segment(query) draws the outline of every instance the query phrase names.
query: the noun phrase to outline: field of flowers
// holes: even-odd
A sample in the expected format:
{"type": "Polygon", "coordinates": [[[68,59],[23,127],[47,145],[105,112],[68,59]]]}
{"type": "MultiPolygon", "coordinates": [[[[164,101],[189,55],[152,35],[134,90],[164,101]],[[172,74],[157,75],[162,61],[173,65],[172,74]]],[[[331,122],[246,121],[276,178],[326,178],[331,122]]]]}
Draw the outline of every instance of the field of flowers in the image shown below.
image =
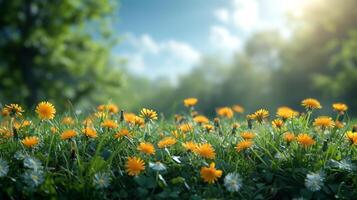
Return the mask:
{"type": "Polygon", "coordinates": [[[309,98],[302,101],[301,105],[305,111],[300,113],[288,107],[281,107],[274,113],[261,108],[252,114],[246,115],[243,107],[239,105],[217,108],[217,118],[209,119],[194,109],[199,100],[193,98],[189,98],[182,101],[187,109],[169,119],[159,116],[154,110],[143,108],[139,114],[123,112],[114,104],[99,105],[92,113],[87,114],[72,112],[60,116],[56,114],[55,106],[48,102],[40,102],[34,110],[25,110],[18,104],[7,104],[1,109],[0,138],[0,196],[5,199],[22,199],[26,198],[43,199],[163,199],[334,199],[355,199],[357,195],[357,175],[356,171],[357,149],[357,127],[353,125],[347,114],[348,106],[342,103],[333,104],[331,108],[335,112],[335,116],[316,116],[314,111],[323,108],[318,100],[309,98]]]}

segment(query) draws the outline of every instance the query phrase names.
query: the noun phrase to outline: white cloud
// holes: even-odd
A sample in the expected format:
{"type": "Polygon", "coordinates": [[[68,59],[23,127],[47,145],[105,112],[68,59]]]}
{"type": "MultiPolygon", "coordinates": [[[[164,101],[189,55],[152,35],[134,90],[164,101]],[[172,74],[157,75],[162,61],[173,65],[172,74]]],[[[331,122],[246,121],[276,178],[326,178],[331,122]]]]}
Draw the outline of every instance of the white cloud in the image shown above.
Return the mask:
{"type": "Polygon", "coordinates": [[[230,53],[238,49],[241,45],[241,41],[238,37],[234,35],[226,28],[222,26],[212,26],[210,32],[210,40],[214,47],[219,48],[217,49],[222,50],[230,53]]]}
{"type": "Polygon", "coordinates": [[[187,73],[200,61],[201,53],[194,48],[189,44],[184,42],[175,40],[159,41],[154,40],[150,35],[146,34],[140,36],[136,36],[132,34],[127,34],[126,44],[132,49],[122,53],[128,60],[129,71],[139,75],[144,75],[149,78],[167,77],[174,82],[177,80],[178,76],[187,73]]]}
{"type": "Polygon", "coordinates": [[[218,20],[224,23],[227,23],[229,20],[229,11],[227,9],[221,8],[219,9],[217,9],[214,13],[214,14],[218,20]]]}
{"type": "Polygon", "coordinates": [[[259,12],[259,4],[254,0],[233,0],[233,2],[234,10],[232,14],[233,22],[237,27],[242,29],[246,31],[248,31],[256,27],[260,19],[259,12]]]}

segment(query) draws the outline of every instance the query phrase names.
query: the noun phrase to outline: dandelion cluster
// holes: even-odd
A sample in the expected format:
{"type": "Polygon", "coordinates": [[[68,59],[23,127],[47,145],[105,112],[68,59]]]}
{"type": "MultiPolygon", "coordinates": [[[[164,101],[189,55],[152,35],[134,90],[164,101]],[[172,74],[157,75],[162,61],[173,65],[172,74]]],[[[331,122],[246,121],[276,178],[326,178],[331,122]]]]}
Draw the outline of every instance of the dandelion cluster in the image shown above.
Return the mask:
{"type": "Polygon", "coordinates": [[[164,116],[153,109],[144,108],[136,112],[125,112],[113,103],[102,104],[90,111],[82,111],[75,114],[57,109],[52,103],[45,101],[39,103],[34,110],[25,110],[18,104],[7,104],[1,108],[0,129],[0,177],[1,181],[0,194],[4,199],[51,198],[67,199],[75,196],[84,199],[93,197],[101,199],[259,199],[329,198],[338,196],[344,199],[352,199],[357,195],[355,178],[357,177],[357,126],[349,119],[347,105],[343,103],[335,103],[330,106],[323,106],[330,111],[320,110],[321,116],[315,111],[323,107],[317,99],[307,98],[294,108],[282,106],[275,111],[260,109],[252,111],[238,104],[228,105],[211,109],[215,116],[200,112],[197,98],[187,98],[181,102],[184,109],[173,116],[164,116]],[[325,113],[333,113],[330,117],[325,113]]]}

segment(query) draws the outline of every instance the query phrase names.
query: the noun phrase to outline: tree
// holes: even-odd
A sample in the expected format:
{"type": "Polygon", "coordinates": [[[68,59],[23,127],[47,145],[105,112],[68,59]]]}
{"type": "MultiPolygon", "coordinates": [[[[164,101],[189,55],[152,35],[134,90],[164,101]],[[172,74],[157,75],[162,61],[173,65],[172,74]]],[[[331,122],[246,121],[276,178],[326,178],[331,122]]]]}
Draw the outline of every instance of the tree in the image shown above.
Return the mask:
{"type": "Polygon", "coordinates": [[[87,1],[75,0],[14,0],[10,1],[0,1],[0,100],[24,103],[29,107],[41,100],[54,100],[58,106],[63,106],[67,99],[75,105],[89,95],[94,92],[98,95],[106,86],[116,86],[120,84],[118,71],[115,71],[110,60],[110,49],[115,40],[108,27],[102,29],[97,27],[105,27],[105,23],[111,20],[115,6],[111,0],[91,0],[87,1]],[[95,28],[94,32],[88,31],[95,28]]]}

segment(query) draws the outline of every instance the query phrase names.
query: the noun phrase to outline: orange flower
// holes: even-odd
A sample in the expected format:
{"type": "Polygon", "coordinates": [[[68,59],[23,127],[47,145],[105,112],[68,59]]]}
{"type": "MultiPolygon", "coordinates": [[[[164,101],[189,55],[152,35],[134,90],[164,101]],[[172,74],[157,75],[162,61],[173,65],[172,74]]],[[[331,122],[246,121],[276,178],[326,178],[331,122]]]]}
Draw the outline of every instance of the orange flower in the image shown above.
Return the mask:
{"type": "Polygon", "coordinates": [[[36,146],[39,142],[39,138],[35,136],[30,136],[32,137],[25,137],[22,141],[23,145],[27,147],[28,148],[32,148],[36,146]]]}
{"type": "Polygon", "coordinates": [[[55,107],[51,103],[44,101],[38,104],[36,108],[36,112],[41,120],[50,120],[54,118],[56,113],[55,107]]]}
{"type": "Polygon", "coordinates": [[[158,142],[158,147],[161,148],[166,148],[171,146],[175,144],[176,144],[176,139],[172,137],[166,137],[164,138],[158,142]]]}
{"type": "Polygon", "coordinates": [[[228,107],[221,107],[223,108],[218,108],[217,111],[216,111],[219,116],[228,118],[228,119],[232,118],[234,114],[232,109],[228,107]]]}
{"type": "Polygon", "coordinates": [[[211,184],[218,180],[222,175],[222,170],[218,170],[215,168],[215,164],[216,163],[212,162],[209,167],[202,167],[200,171],[201,178],[206,182],[210,184],[211,184]]]}
{"type": "Polygon", "coordinates": [[[124,128],[120,130],[113,136],[118,139],[118,138],[125,137],[123,136],[131,137],[129,130],[125,128],[124,128]]]}
{"type": "Polygon", "coordinates": [[[151,155],[155,154],[155,149],[153,145],[151,143],[147,142],[141,142],[137,148],[137,150],[138,150],[146,154],[151,155]]]}
{"type": "Polygon", "coordinates": [[[272,124],[274,128],[281,129],[283,127],[284,123],[281,119],[276,119],[272,121],[272,124]]]}
{"type": "Polygon", "coordinates": [[[307,109],[313,110],[314,109],[321,109],[322,107],[319,101],[315,99],[311,98],[306,98],[308,99],[304,99],[301,104],[303,106],[307,109]]]}
{"type": "Polygon", "coordinates": [[[315,142],[313,138],[307,134],[303,133],[302,133],[297,136],[297,140],[299,144],[305,147],[311,146],[311,145],[315,144],[315,142]]]}
{"type": "Polygon", "coordinates": [[[342,103],[334,103],[332,106],[333,110],[337,112],[341,115],[342,115],[348,110],[348,106],[346,104],[342,103]]]}
{"type": "Polygon", "coordinates": [[[244,113],[244,108],[240,105],[237,104],[237,105],[232,106],[233,111],[239,113],[244,113]]]}
{"type": "Polygon", "coordinates": [[[243,132],[240,134],[242,138],[247,140],[252,139],[256,138],[255,137],[255,134],[252,132],[243,132]]]}
{"type": "Polygon", "coordinates": [[[180,125],[179,130],[180,128],[180,131],[184,132],[182,133],[186,133],[192,131],[193,131],[193,126],[191,124],[187,123],[180,125]]]}
{"type": "Polygon", "coordinates": [[[256,111],[253,115],[253,119],[257,120],[259,123],[262,123],[264,119],[268,117],[269,116],[269,112],[266,110],[264,109],[260,109],[256,111]]]}
{"type": "Polygon", "coordinates": [[[286,132],[283,137],[285,141],[289,143],[293,141],[295,139],[295,135],[294,134],[290,132],[286,132]]]}
{"type": "Polygon", "coordinates": [[[72,138],[76,136],[76,134],[77,134],[75,130],[68,130],[64,131],[61,135],[61,139],[63,140],[67,140],[72,138]]]}
{"type": "Polygon", "coordinates": [[[131,176],[136,176],[140,174],[141,172],[145,170],[145,165],[144,161],[140,158],[134,157],[129,157],[126,163],[126,172],[131,176]]]}
{"type": "Polygon", "coordinates": [[[206,117],[202,115],[199,115],[195,117],[194,116],[193,121],[195,121],[197,123],[201,124],[205,124],[209,123],[209,119],[206,117]]]}
{"type": "Polygon", "coordinates": [[[95,129],[88,127],[87,127],[83,129],[82,132],[85,136],[92,138],[96,138],[97,137],[97,133],[95,129]]]}
{"type": "Polygon", "coordinates": [[[244,140],[240,142],[236,145],[236,150],[239,152],[243,150],[245,150],[249,148],[253,145],[253,142],[250,140],[244,140]]]}
{"type": "Polygon", "coordinates": [[[194,152],[197,148],[198,144],[193,141],[188,141],[190,142],[186,142],[182,144],[184,148],[188,151],[190,151],[194,152]]]}
{"type": "Polygon", "coordinates": [[[195,151],[196,153],[202,157],[210,159],[214,159],[216,154],[214,148],[210,145],[212,144],[206,143],[204,144],[198,145],[195,151]]]}
{"type": "Polygon", "coordinates": [[[101,126],[104,128],[114,129],[118,127],[118,125],[115,121],[107,119],[108,120],[103,120],[105,121],[101,123],[101,126]]]}
{"type": "Polygon", "coordinates": [[[321,117],[316,118],[313,124],[315,125],[313,126],[320,127],[321,129],[332,128],[335,126],[334,122],[331,117],[325,116],[319,116],[321,117]]]}
{"type": "Polygon", "coordinates": [[[198,99],[196,98],[187,98],[185,99],[184,100],[184,105],[187,107],[191,107],[196,105],[198,101],[198,99]]]}
{"type": "Polygon", "coordinates": [[[279,107],[277,111],[277,116],[283,119],[284,120],[286,120],[297,116],[298,114],[299,113],[290,108],[285,106],[282,107],[279,107]]]}

